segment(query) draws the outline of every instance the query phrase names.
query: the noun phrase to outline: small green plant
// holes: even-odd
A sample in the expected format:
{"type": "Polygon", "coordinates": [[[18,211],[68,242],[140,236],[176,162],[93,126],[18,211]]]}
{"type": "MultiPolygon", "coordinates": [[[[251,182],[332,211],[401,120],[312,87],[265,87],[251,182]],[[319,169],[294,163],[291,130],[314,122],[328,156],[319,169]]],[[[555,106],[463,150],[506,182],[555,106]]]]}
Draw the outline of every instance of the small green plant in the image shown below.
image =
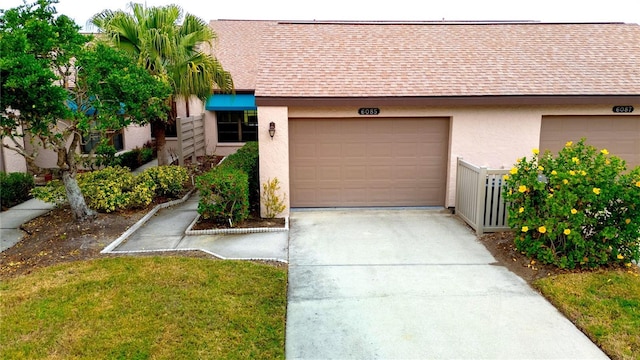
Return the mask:
{"type": "Polygon", "coordinates": [[[168,165],[164,166],[157,166],[146,169],[143,173],[149,176],[152,181],[156,186],[155,191],[157,196],[177,197],[185,189],[185,185],[189,179],[188,171],[184,167],[172,165],[168,165]]]}
{"type": "Polygon", "coordinates": [[[248,175],[249,201],[251,209],[256,209],[259,207],[260,193],[260,189],[258,169],[259,165],[259,157],[258,142],[247,142],[242,148],[238,149],[236,153],[228,156],[218,167],[229,167],[242,170],[248,175]]]}
{"type": "Polygon", "coordinates": [[[200,200],[198,206],[198,212],[205,219],[213,219],[219,222],[228,222],[233,227],[235,223],[241,222],[247,218],[249,214],[249,203],[247,174],[241,170],[229,167],[216,167],[197,178],[197,187],[200,192],[200,200]]]}
{"type": "Polygon", "coordinates": [[[30,192],[34,185],[34,181],[33,176],[25,173],[21,173],[17,172],[11,173],[0,172],[0,202],[3,208],[7,207],[11,207],[27,200],[30,198],[30,192]]]}
{"type": "Polygon", "coordinates": [[[505,198],[509,203],[509,226],[516,231],[515,244],[518,250],[545,263],[554,264],[562,268],[593,268],[609,265],[631,266],[632,262],[640,260],[640,166],[627,172],[624,160],[610,155],[606,149],[598,151],[592,146],[586,145],[584,138],[576,144],[570,142],[555,156],[547,152],[541,157],[535,148],[531,159],[521,158],[506,177],[505,198]]]}
{"type": "Polygon", "coordinates": [[[286,198],[286,194],[281,197],[278,194],[280,190],[280,184],[278,178],[269,179],[264,183],[262,185],[263,190],[261,199],[263,204],[265,208],[265,214],[266,218],[274,218],[281,213],[287,208],[284,202],[286,198]]]}

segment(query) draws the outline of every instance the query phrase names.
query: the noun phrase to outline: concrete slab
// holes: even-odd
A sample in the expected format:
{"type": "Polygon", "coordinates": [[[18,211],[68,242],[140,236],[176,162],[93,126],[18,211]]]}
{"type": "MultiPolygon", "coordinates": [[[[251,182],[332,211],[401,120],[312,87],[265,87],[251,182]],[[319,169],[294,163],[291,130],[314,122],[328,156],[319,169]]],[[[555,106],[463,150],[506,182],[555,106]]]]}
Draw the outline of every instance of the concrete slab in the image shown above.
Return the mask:
{"type": "Polygon", "coordinates": [[[182,235],[172,235],[160,236],[156,234],[136,233],[136,235],[128,239],[123,243],[114,249],[114,251],[143,251],[158,250],[175,249],[178,244],[182,239],[182,235]]]}
{"type": "Polygon", "coordinates": [[[286,339],[286,359],[310,359],[329,358],[352,359],[448,359],[455,358],[528,359],[553,358],[576,359],[606,359],[606,355],[550,304],[518,277],[503,267],[491,265],[493,258],[465,226],[450,216],[418,211],[294,212],[291,217],[290,257],[286,339]]]}
{"type": "Polygon", "coordinates": [[[17,229],[8,229],[0,228],[0,253],[7,249],[11,247],[17,243],[21,240],[24,234],[21,230],[17,229]]]}
{"type": "Polygon", "coordinates": [[[50,209],[18,209],[12,208],[11,210],[0,213],[0,227],[5,229],[18,228],[23,224],[29,221],[50,211],[50,209]]]}
{"type": "Polygon", "coordinates": [[[468,264],[471,258],[476,263],[487,264],[495,261],[481,243],[475,241],[475,234],[455,217],[447,213],[433,210],[334,210],[311,212],[293,212],[290,221],[291,238],[296,240],[301,246],[291,247],[289,256],[292,264],[308,265],[319,264],[327,265],[332,264],[430,264],[455,263],[468,264]]]}
{"type": "Polygon", "coordinates": [[[143,234],[146,236],[173,236],[184,235],[184,232],[195,216],[194,212],[180,208],[171,208],[160,210],[135,234],[131,236],[135,238],[137,234],[143,234]]]}
{"type": "Polygon", "coordinates": [[[176,248],[180,249],[203,249],[227,259],[270,259],[287,262],[288,240],[288,232],[275,232],[273,233],[260,233],[224,235],[201,235],[185,236],[176,248]]]}

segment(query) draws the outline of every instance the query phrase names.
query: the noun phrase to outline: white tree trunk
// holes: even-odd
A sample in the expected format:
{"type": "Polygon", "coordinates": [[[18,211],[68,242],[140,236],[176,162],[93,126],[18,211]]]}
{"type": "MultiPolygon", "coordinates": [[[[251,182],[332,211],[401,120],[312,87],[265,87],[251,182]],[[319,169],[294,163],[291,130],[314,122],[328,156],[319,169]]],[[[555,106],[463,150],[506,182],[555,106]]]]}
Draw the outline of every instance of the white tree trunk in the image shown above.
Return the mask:
{"type": "Polygon", "coordinates": [[[62,178],[67,196],[73,216],[79,222],[90,221],[96,216],[96,212],[88,208],[86,202],[75,177],[68,171],[63,171],[62,178]]]}

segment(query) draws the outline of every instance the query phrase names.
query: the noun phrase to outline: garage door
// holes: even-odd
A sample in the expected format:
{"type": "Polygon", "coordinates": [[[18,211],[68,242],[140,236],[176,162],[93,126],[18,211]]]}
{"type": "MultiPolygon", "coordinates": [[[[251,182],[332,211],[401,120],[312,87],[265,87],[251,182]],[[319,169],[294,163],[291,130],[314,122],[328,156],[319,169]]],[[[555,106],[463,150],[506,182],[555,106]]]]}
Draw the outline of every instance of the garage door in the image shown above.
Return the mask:
{"type": "Polygon", "coordinates": [[[640,165],[640,116],[544,116],[542,122],[540,140],[540,148],[542,152],[545,148],[556,154],[568,141],[578,142],[582,137],[586,138],[586,143],[600,149],[606,148],[613,155],[618,156],[626,161],[629,168],[640,165]]]}
{"type": "Polygon", "coordinates": [[[290,151],[291,207],[401,206],[444,206],[448,146],[449,118],[405,119],[359,119],[289,119],[290,151]]]}

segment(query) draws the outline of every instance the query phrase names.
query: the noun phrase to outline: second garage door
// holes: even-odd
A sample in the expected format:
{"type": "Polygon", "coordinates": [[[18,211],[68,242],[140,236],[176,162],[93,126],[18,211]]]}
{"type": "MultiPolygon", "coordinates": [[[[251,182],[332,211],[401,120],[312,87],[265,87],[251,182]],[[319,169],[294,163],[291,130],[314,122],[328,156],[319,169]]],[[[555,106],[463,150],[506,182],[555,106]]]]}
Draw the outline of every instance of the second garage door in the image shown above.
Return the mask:
{"type": "Polygon", "coordinates": [[[449,118],[371,119],[358,118],[354,119],[289,119],[290,151],[291,207],[400,206],[444,206],[449,132],[449,118]]]}
{"type": "Polygon", "coordinates": [[[612,154],[626,160],[628,169],[640,165],[640,116],[626,116],[544,116],[542,122],[540,140],[540,150],[549,150],[556,154],[569,141],[578,142],[582,137],[586,138],[586,144],[591,145],[599,149],[606,149],[612,154]]]}

